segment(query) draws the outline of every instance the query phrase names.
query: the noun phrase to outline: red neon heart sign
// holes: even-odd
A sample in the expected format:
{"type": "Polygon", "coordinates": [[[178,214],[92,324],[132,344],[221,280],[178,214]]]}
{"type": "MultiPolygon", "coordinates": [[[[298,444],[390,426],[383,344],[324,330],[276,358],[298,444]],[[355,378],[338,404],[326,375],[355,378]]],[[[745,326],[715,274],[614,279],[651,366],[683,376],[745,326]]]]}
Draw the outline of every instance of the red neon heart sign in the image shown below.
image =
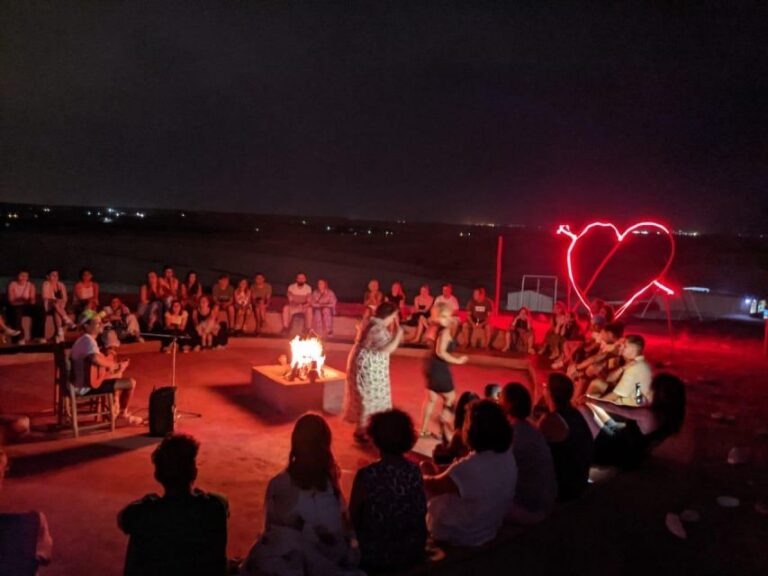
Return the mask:
{"type": "Polygon", "coordinates": [[[669,269],[675,254],[675,247],[674,238],[668,228],[656,222],[644,222],[636,223],[620,233],[616,226],[610,223],[594,222],[587,226],[578,234],[573,233],[568,225],[560,225],[557,230],[557,234],[563,234],[569,237],[571,241],[566,254],[567,267],[570,283],[582,304],[591,312],[588,296],[588,292],[601,272],[610,261],[629,234],[638,233],[648,233],[647,229],[654,229],[656,233],[664,234],[670,242],[670,253],[665,265],[658,275],[631,295],[615,313],[615,318],[619,318],[641,295],[654,286],[670,295],[674,294],[673,290],[663,284],[661,280],[669,269]],[[616,244],[595,270],[587,286],[583,289],[575,279],[573,261],[573,252],[580,239],[587,235],[592,229],[611,229],[616,236],[616,244]]]}

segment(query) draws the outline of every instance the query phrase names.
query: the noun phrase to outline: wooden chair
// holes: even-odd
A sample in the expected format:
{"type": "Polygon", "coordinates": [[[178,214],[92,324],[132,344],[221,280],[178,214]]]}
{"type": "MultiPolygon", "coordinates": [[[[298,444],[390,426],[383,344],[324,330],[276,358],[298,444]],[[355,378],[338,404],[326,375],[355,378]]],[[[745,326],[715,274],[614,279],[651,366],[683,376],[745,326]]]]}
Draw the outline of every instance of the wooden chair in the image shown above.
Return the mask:
{"type": "Polygon", "coordinates": [[[71,380],[71,365],[69,357],[63,345],[59,345],[54,348],[55,372],[55,387],[59,390],[54,392],[54,407],[58,416],[58,423],[61,427],[66,426],[71,427],[75,437],[79,437],[80,431],[108,428],[114,432],[116,419],[115,402],[114,392],[94,392],[85,396],[78,394],[71,380]],[[93,418],[93,423],[84,426],[80,424],[80,418],[93,418]]]}

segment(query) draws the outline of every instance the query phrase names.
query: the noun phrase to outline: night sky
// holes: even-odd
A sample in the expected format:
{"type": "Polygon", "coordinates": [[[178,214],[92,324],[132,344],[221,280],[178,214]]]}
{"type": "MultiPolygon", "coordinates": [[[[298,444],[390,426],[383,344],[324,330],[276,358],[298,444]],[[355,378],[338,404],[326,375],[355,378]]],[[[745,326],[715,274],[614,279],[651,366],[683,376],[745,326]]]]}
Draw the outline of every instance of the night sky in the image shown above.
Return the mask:
{"type": "Polygon", "coordinates": [[[3,2],[0,34],[0,201],[131,206],[439,221],[544,224],[602,216],[626,223],[642,216],[661,216],[678,228],[749,233],[768,231],[768,10],[765,3],[722,2],[719,9],[703,8],[703,3],[663,2],[564,3],[537,0],[529,2],[256,2],[187,3],[153,2],[3,2]]]}

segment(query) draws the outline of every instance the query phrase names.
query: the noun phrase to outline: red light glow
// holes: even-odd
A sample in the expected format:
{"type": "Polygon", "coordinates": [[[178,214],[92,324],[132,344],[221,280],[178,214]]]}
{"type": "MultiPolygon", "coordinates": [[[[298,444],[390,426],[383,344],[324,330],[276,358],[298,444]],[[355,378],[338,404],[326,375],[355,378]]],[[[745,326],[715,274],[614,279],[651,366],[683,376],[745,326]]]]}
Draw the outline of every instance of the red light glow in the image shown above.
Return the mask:
{"type": "Polygon", "coordinates": [[[653,287],[658,289],[669,295],[673,295],[674,291],[660,281],[670,268],[675,252],[675,245],[674,238],[668,228],[661,224],[647,221],[634,224],[620,233],[616,226],[610,223],[594,222],[588,225],[578,234],[573,233],[568,225],[560,225],[557,230],[557,234],[563,234],[569,237],[571,241],[567,251],[566,260],[570,283],[582,304],[592,313],[587,295],[599,275],[617,251],[629,234],[635,233],[648,234],[648,229],[654,229],[655,233],[660,233],[666,235],[670,243],[671,250],[667,261],[661,272],[654,278],[632,294],[615,313],[615,318],[619,318],[640,296],[653,287]],[[579,240],[595,228],[610,228],[616,236],[616,244],[606,256],[595,270],[588,284],[582,289],[574,277],[573,252],[579,240]]]}

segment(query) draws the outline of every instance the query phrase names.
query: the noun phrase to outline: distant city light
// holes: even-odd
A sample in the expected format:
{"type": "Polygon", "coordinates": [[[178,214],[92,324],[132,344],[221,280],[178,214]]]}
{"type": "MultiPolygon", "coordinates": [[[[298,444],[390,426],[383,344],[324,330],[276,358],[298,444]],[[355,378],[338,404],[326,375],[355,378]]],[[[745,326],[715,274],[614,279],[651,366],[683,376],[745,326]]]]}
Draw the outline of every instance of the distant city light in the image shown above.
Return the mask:
{"type": "Polygon", "coordinates": [[[104,222],[102,223],[112,223],[113,221],[113,219],[109,217],[104,217],[102,221],[104,222]]]}
{"type": "Polygon", "coordinates": [[[51,212],[51,209],[48,207],[44,207],[43,210],[43,212],[47,213],[51,212]]]}
{"type": "Polygon", "coordinates": [[[684,291],[700,293],[709,293],[710,289],[706,287],[693,286],[689,286],[687,287],[683,287],[684,291]]]}

